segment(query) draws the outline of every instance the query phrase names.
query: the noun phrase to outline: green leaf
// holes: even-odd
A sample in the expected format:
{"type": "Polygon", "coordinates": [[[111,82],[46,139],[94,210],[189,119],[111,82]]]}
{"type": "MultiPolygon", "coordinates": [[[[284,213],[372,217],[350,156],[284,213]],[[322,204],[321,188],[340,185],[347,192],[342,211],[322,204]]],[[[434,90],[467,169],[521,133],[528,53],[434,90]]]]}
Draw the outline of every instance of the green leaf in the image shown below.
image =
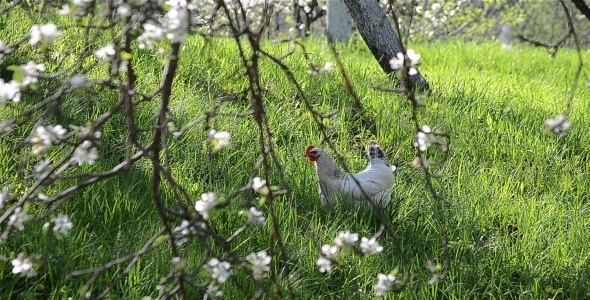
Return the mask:
{"type": "Polygon", "coordinates": [[[155,247],[160,245],[161,244],[165,242],[169,239],[169,236],[167,235],[161,235],[153,242],[153,246],[155,247]]]}
{"type": "Polygon", "coordinates": [[[121,59],[124,61],[130,61],[133,57],[134,56],[130,53],[126,52],[123,51],[121,54],[121,59]]]}
{"type": "Polygon", "coordinates": [[[6,68],[9,69],[7,70],[13,71],[13,79],[20,84],[22,81],[24,76],[24,72],[22,68],[20,66],[16,65],[12,65],[6,68]]]}

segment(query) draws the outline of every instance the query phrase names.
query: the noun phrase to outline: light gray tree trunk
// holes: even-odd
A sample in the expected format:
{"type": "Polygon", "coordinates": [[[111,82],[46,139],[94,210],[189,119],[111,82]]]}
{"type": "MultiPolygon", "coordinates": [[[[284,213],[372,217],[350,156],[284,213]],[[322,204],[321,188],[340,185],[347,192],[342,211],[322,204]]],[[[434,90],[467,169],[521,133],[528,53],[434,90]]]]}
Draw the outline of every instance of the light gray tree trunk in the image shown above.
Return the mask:
{"type": "Polygon", "coordinates": [[[345,4],[340,0],[327,0],[327,16],[326,14],[328,38],[329,42],[347,42],[351,36],[352,30],[352,26],[351,24],[352,20],[350,15],[345,4]]]}
{"type": "MultiPolygon", "coordinates": [[[[403,49],[399,38],[388,20],[384,11],[379,5],[377,0],[343,0],[356,25],[357,29],[370,50],[379,63],[382,69],[389,74],[394,72],[388,61],[403,49]]],[[[417,87],[424,91],[430,90],[429,84],[419,72],[415,75],[409,77],[415,87],[417,87]]]]}

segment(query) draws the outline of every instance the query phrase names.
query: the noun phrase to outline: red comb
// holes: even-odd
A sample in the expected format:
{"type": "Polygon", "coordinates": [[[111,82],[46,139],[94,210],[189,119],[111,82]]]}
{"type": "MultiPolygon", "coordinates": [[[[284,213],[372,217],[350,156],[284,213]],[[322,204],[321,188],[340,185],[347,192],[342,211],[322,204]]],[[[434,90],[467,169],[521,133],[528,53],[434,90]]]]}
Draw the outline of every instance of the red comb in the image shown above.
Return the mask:
{"type": "Polygon", "coordinates": [[[308,146],[305,153],[308,154],[309,154],[310,151],[314,148],[316,147],[312,145],[311,145],[309,146],[308,146]]]}

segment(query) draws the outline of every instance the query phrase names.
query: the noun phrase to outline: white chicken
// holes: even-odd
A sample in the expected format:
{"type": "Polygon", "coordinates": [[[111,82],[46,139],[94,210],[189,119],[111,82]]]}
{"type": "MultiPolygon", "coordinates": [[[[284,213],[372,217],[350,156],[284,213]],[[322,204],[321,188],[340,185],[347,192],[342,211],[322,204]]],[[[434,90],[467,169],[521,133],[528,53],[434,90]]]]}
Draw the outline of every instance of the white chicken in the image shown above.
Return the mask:
{"type": "Polygon", "coordinates": [[[355,174],[346,173],[338,168],[333,160],[324,150],[312,146],[308,146],[305,155],[310,161],[315,163],[319,184],[319,192],[322,205],[334,205],[338,199],[342,199],[356,205],[366,204],[371,207],[362,191],[368,196],[372,203],[378,207],[384,207],[391,201],[391,194],[394,184],[394,176],[393,171],[385,157],[384,153],[377,142],[373,141],[368,146],[369,165],[364,170],[359,173],[355,174]],[[353,175],[359,184],[352,178],[353,175]]]}

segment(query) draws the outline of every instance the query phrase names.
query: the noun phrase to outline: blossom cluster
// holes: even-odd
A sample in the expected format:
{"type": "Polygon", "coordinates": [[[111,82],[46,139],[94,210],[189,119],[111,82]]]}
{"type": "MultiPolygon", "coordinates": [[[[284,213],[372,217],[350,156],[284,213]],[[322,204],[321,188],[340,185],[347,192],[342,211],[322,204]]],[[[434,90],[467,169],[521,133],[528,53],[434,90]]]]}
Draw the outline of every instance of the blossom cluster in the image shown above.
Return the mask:
{"type": "Polygon", "coordinates": [[[384,274],[380,273],[379,275],[378,273],[378,281],[373,287],[373,288],[378,296],[383,296],[387,294],[395,285],[396,281],[396,279],[395,275],[391,274],[384,274]]]}
{"type": "Polygon", "coordinates": [[[13,266],[12,273],[15,274],[20,274],[28,277],[32,277],[37,275],[38,273],[36,269],[35,270],[34,262],[33,258],[29,257],[27,257],[25,253],[22,252],[18,254],[16,258],[11,261],[13,262],[11,262],[13,266]]]}
{"type": "Polygon", "coordinates": [[[421,129],[416,135],[416,140],[415,138],[414,146],[418,148],[421,151],[426,151],[436,140],[436,138],[432,132],[431,128],[429,126],[425,125],[421,128],[421,129]]]}
{"type": "MultiPolygon", "coordinates": [[[[196,202],[194,208],[205,220],[209,219],[210,214],[215,208],[219,203],[218,198],[216,194],[212,192],[201,193],[201,199],[196,202]]],[[[242,215],[247,215],[246,225],[266,225],[266,220],[262,212],[257,209],[257,208],[253,206],[245,210],[238,212],[242,215]]],[[[251,185],[252,189],[258,192],[263,195],[266,195],[269,191],[269,190],[266,184],[266,180],[264,180],[258,177],[256,177],[252,180],[251,185]]]]}
{"type": "MultiPolygon", "coordinates": [[[[470,13],[466,8],[469,1],[460,0],[455,1],[432,1],[428,2],[428,5],[416,5],[412,7],[413,13],[413,25],[410,29],[410,38],[417,36],[434,37],[451,32],[459,26],[455,20],[459,20],[461,16],[470,13]]],[[[477,10],[477,7],[469,7],[469,10],[477,10]]],[[[404,24],[404,22],[399,23],[404,24]]]]}
{"type": "Polygon", "coordinates": [[[33,217],[27,213],[28,212],[21,207],[16,207],[14,210],[13,214],[11,215],[9,219],[8,224],[10,226],[16,227],[18,230],[23,231],[24,229],[24,223],[28,221],[32,220],[33,217]]]}
{"type": "Polygon", "coordinates": [[[560,115],[554,118],[555,119],[550,118],[545,121],[545,124],[548,128],[551,131],[555,134],[561,136],[565,135],[568,133],[572,126],[570,122],[568,121],[567,117],[563,115],[560,115]]]}
{"type": "Polygon", "coordinates": [[[205,229],[206,227],[205,223],[199,221],[195,222],[191,225],[191,221],[183,220],[180,225],[173,230],[177,239],[176,245],[180,246],[188,242],[190,237],[198,235],[201,231],[205,229]]]}
{"type": "Polygon", "coordinates": [[[66,215],[58,214],[57,216],[53,218],[50,222],[45,223],[43,227],[44,230],[48,230],[51,226],[53,232],[55,236],[59,238],[63,237],[68,236],[70,231],[73,227],[73,224],[70,219],[68,215],[66,215]]]}
{"type": "MultiPolygon", "coordinates": [[[[21,91],[27,87],[34,89],[36,89],[39,76],[41,72],[45,71],[45,66],[42,64],[37,64],[32,61],[30,61],[23,65],[11,67],[14,72],[13,79],[7,83],[2,79],[0,79],[0,105],[5,105],[8,100],[12,100],[14,102],[19,102],[21,97],[21,91]]],[[[0,41],[0,61],[2,58],[2,41],[0,41]]]]}
{"type": "Polygon", "coordinates": [[[37,45],[42,44],[46,45],[51,43],[57,39],[61,34],[56,25],[52,23],[49,23],[44,25],[33,25],[30,31],[31,36],[29,42],[33,46],[37,45]]]}
{"type": "MultiPolygon", "coordinates": [[[[137,39],[140,49],[153,49],[155,43],[160,41],[165,37],[174,43],[180,43],[184,42],[186,35],[191,24],[191,19],[189,9],[194,9],[193,5],[189,5],[186,0],[169,0],[164,3],[170,8],[158,23],[150,19],[142,25],[143,27],[143,31],[137,39]]],[[[126,11],[119,11],[120,12],[126,13],[126,11]]]]}
{"type": "MultiPolygon", "coordinates": [[[[319,271],[323,273],[327,273],[331,272],[335,264],[337,264],[340,256],[341,256],[341,249],[345,247],[363,255],[369,256],[378,254],[383,251],[383,246],[379,245],[375,237],[368,238],[364,237],[360,238],[360,244],[359,241],[359,234],[348,231],[340,231],[335,239],[333,245],[327,244],[323,245],[321,249],[321,256],[317,259],[316,264],[319,268],[319,271]]],[[[383,296],[395,286],[396,282],[396,278],[394,274],[378,274],[378,282],[372,287],[378,296],[383,296]]]]}
{"type": "Polygon", "coordinates": [[[379,245],[375,237],[367,238],[363,236],[358,244],[359,238],[358,233],[352,233],[349,231],[341,231],[334,240],[334,245],[326,244],[322,246],[321,251],[322,255],[317,259],[316,263],[318,266],[321,273],[331,272],[334,264],[338,263],[338,259],[340,254],[340,248],[347,247],[356,251],[364,255],[374,255],[383,251],[383,247],[379,245]]]}
{"type": "Polygon", "coordinates": [[[435,146],[440,148],[444,152],[448,151],[448,146],[446,140],[439,138],[445,134],[435,132],[427,125],[423,125],[421,129],[417,133],[415,137],[414,147],[418,148],[419,150],[423,152],[430,148],[431,146],[435,146]]]}
{"type": "Polygon", "coordinates": [[[307,72],[309,73],[307,74],[314,75],[321,75],[325,73],[330,72],[333,70],[333,65],[331,62],[327,62],[320,68],[313,68],[307,72]]]}
{"type": "MultiPolygon", "coordinates": [[[[209,284],[207,290],[207,294],[212,297],[218,297],[223,295],[223,293],[219,288],[219,284],[225,283],[233,274],[230,262],[226,261],[222,261],[217,258],[212,258],[208,261],[207,266],[212,280],[209,284]]],[[[268,255],[266,251],[261,251],[248,254],[244,260],[244,264],[243,265],[250,269],[255,280],[261,280],[267,275],[270,270],[270,265],[272,258],[268,255]]]]}
{"type": "Polygon", "coordinates": [[[399,70],[405,67],[404,66],[408,68],[408,75],[414,75],[418,73],[416,67],[421,56],[422,55],[415,53],[414,49],[408,49],[405,54],[401,52],[397,53],[397,55],[390,60],[390,67],[394,70],[399,70]]]}
{"type": "Polygon", "coordinates": [[[223,131],[219,132],[213,129],[212,128],[209,132],[209,136],[207,140],[213,147],[213,151],[216,152],[222,149],[226,148],[231,147],[231,136],[229,132],[225,131],[223,131]]]}
{"type": "MultiPolygon", "coordinates": [[[[17,257],[12,260],[13,270],[11,271],[15,274],[20,274],[29,277],[37,276],[38,272],[34,262],[38,259],[37,255],[27,257],[26,254],[21,252],[17,257]]],[[[68,215],[59,214],[50,221],[44,224],[43,229],[44,232],[48,231],[50,227],[54,235],[58,238],[68,236],[70,231],[74,227],[68,215]]],[[[33,216],[29,215],[26,210],[21,207],[15,207],[13,214],[9,217],[8,225],[12,226],[21,231],[24,230],[24,223],[33,219],[33,216]]],[[[8,197],[8,192],[5,186],[0,197],[0,202],[5,202],[8,197]]]]}

